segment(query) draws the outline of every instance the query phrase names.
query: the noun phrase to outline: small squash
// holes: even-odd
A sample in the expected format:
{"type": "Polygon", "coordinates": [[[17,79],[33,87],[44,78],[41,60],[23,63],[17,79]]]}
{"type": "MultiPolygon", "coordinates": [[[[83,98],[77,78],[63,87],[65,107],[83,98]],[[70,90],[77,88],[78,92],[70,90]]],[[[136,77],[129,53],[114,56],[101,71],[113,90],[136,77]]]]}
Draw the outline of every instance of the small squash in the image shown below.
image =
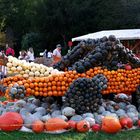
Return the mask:
{"type": "Polygon", "coordinates": [[[102,126],[101,130],[107,133],[116,133],[120,131],[121,129],[121,125],[118,119],[114,117],[108,116],[107,116],[103,118],[102,121],[102,126]]]}
{"type": "Polygon", "coordinates": [[[123,129],[124,128],[128,128],[128,129],[133,127],[133,120],[131,118],[127,117],[122,117],[124,118],[120,118],[120,123],[123,129]]]}
{"type": "Polygon", "coordinates": [[[90,127],[90,126],[89,122],[88,122],[84,120],[83,120],[77,123],[77,131],[80,132],[85,132],[89,131],[90,127]]]}
{"type": "Polygon", "coordinates": [[[44,131],[44,123],[42,121],[38,120],[37,120],[33,122],[32,125],[32,130],[36,133],[40,133],[44,131]]]}
{"type": "Polygon", "coordinates": [[[69,127],[68,123],[62,119],[58,118],[52,118],[48,119],[45,123],[45,129],[48,131],[54,131],[66,129],[69,127]]]}
{"type": "Polygon", "coordinates": [[[70,130],[71,129],[76,129],[77,124],[78,123],[72,120],[69,120],[68,122],[70,130]]]}

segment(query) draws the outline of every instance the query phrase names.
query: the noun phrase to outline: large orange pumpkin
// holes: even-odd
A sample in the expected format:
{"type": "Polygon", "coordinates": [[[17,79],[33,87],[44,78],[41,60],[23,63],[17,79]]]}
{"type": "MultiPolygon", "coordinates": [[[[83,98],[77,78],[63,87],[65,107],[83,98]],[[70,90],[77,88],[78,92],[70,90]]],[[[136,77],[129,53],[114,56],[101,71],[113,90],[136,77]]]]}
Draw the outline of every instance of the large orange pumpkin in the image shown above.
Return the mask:
{"type": "Polygon", "coordinates": [[[36,133],[40,133],[44,131],[44,123],[42,121],[38,120],[36,122],[35,120],[32,124],[32,130],[36,133]]]}
{"type": "Polygon", "coordinates": [[[48,119],[45,123],[45,129],[48,131],[55,131],[60,130],[67,129],[69,125],[68,124],[68,123],[63,120],[59,118],[52,118],[48,119]]]}
{"type": "Polygon", "coordinates": [[[4,131],[13,131],[18,130],[22,127],[23,123],[23,120],[20,114],[15,112],[8,112],[6,113],[1,116],[0,117],[0,129],[4,131]]]}
{"type": "Polygon", "coordinates": [[[84,120],[80,121],[77,123],[77,131],[80,132],[85,132],[89,131],[90,127],[90,126],[89,122],[88,122],[84,120]]]}
{"type": "Polygon", "coordinates": [[[116,133],[120,131],[121,129],[121,125],[118,119],[114,117],[108,116],[107,116],[103,118],[102,122],[102,126],[101,130],[107,133],[116,133]]]}

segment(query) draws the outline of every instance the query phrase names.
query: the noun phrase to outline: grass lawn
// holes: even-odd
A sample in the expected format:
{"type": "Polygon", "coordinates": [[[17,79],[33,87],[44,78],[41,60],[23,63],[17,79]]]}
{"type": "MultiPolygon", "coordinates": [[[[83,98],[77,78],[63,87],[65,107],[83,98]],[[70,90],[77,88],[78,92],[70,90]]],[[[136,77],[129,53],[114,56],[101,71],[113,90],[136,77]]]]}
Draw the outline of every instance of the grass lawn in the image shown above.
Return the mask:
{"type": "Polygon", "coordinates": [[[83,133],[69,132],[68,133],[53,135],[55,134],[37,134],[31,133],[15,132],[7,132],[9,133],[4,132],[0,132],[0,140],[140,140],[140,130],[133,130],[131,131],[122,132],[115,134],[111,135],[111,134],[100,133],[96,133],[96,134],[92,132],[87,133],[83,133]]]}

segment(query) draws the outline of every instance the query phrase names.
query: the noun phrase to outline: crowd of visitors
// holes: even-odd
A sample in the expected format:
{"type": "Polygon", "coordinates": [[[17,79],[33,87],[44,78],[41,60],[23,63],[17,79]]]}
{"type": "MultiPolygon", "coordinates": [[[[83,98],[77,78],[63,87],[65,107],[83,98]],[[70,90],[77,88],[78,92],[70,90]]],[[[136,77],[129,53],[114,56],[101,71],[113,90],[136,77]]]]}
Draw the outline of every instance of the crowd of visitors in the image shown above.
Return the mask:
{"type": "MultiPolygon", "coordinates": [[[[61,60],[62,55],[61,54],[61,48],[62,48],[60,44],[59,44],[55,46],[57,47],[52,51],[52,50],[47,51],[49,50],[45,49],[45,51],[43,53],[43,57],[45,57],[45,58],[53,60],[53,64],[54,64],[61,60]]],[[[35,60],[34,51],[32,47],[31,47],[27,50],[21,50],[19,53],[18,59],[21,60],[26,60],[28,62],[33,62],[35,60]]],[[[2,53],[6,55],[7,56],[11,56],[9,55],[14,56],[15,56],[15,52],[13,48],[8,45],[10,44],[6,44],[5,49],[7,50],[3,51],[1,49],[0,53],[2,53]]]]}

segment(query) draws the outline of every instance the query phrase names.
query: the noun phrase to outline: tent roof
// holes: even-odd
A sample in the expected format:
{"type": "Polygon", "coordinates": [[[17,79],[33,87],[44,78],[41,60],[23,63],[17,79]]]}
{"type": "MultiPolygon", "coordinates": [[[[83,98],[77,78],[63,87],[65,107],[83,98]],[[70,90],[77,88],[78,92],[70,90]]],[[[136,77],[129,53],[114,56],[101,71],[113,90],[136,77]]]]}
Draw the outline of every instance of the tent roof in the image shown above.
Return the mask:
{"type": "Polygon", "coordinates": [[[106,36],[108,37],[110,35],[115,35],[116,37],[117,38],[121,40],[129,40],[140,39],[140,29],[125,29],[121,30],[113,30],[101,31],[93,33],[92,33],[78,37],[74,38],[72,38],[73,43],[75,41],[79,41],[83,40],[92,39],[103,38],[101,37],[106,36]]]}

